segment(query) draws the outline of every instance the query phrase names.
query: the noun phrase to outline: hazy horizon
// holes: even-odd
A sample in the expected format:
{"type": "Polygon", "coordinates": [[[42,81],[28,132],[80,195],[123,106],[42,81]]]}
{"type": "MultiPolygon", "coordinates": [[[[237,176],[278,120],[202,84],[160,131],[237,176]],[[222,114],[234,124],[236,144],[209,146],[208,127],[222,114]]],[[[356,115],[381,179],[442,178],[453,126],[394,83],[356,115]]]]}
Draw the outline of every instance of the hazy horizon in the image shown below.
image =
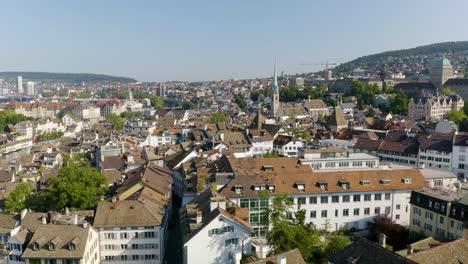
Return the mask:
{"type": "Polygon", "coordinates": [[[273,71],[274,58],[277,57],[279,73],[293,74],[315,71],[324,67],[317,65],[301,66],[301,64],[318,64],[328,62],[341,63],[363,56],[387,51],[411,48],[440,42],[468,40],[468,32],[465,28],[468,2],[456,0],[442,2],[433,0],[427,1],[418,0],[407,2],[402,0],[380,3],[368,0],[352,1],[263,1],[216,2],[206,1],[181,1],[176,3],[136,1],[91,1],[67,2],[47,0],[38,2],[29,0],[4,3],[0,12],[0,31],[4,40],[0,44],[0,71],[22,71],[102,74],[134,78],[140,81],[187,81],[260,78],[271,76],[273,71]]]}

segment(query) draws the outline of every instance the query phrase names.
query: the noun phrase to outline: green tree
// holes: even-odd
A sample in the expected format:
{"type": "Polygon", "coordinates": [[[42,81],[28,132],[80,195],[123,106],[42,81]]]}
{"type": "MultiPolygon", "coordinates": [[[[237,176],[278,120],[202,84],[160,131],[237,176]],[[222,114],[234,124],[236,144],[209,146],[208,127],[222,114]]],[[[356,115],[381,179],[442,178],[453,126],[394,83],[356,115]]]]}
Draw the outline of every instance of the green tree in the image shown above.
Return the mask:
{"type": "MultiPolygon", "coordinates": [[[[267,235],[268,244],[273,247],[273,251],[277,254],[296,248],[298,248],[305,260],[309,262],[313,261],[319,263],[323,261],[326,256],[332,254],[336,251],[341,249],[350,244],[350,240],[342,233],[337,232],[329,233],[325,230],[320,232],[314,228],[311,223],[305,223],[306,215],[306,211],[300,208],[294,212],[292,203],[289,199],[288,195],[284,194],[280,194],[275,197],[267,210],[264,220],[264,224],[271,227],[267,235]]],[[[261,195],[261,199],[266,199],[269,195],[264,192],[261,195]]]]}
{"type": "Polygon", "coordinates": [[[124,127],[125,123],[125,122],[122,117],[119,116],[113,113],[109,113],[106,117],[106,120],[112,125],[115,130],[122,131],[124,127]]]}
{"type": "Polygon", "coordinates": [[[60,131],[53,131],[51,132],[44,132],[38,135],[36,138],[39,141],[45,141],[52,140],[60,138],[64,135],[64,133],[60,131]]]}
{"type": "Polygon", "coordinates": [[[22,183],[18,185],[17,185],[13,191],[8,195],[5,201],[5,207],[7,212],[12,213],[19,213],[24,209],[25,209],[33,191],[32,187],[28,184],[26,183],[22,183]]]}
{"type": "Polygon", "coordinates": [[[209,122],[213,124],[215,124],[219,122],[226,122],[230,119],[223,113],[217,112],[211,115],[209,122]]]}
{"type": "Polygon", "coordinates": [[[260,93],[260,91],[258,90],[252,90],[250,94],[250,99],[253,101],[258,101],[260,93]]]}
{"type": "Polygon", "coordinates": [[[192,109],[196,109],[197,107],[193,102],[189,101],[184,101],[182,105],[183,109],[188,110],[192,109]]]}
{"type": "Polygon", "coordinates": [[[464,78],[468,78],[468,72],[465,72],[464,74],[464,78]]]}
{"type": "Polygon", "coordinates": [[[458,125],[465,119],[468,118],[468,117],[463,111],[457,110],[453,110],[448,113],[447,118],[448,119],[454,122],[458,125]]]}
{"type": "Polygon", "coordinates": [[[144,117],[143,113],[139,112],[132,112],[126,111],[120,114],[121,117],[127,119],[140,119],[144,118],[144,117]]]}
{"type": "Polygon", "coordinates": [[[390,109],[389,109],[392,114],[407,114],[408,110],[409,98],[407,94],[406,94],[400,89],[390,97],[390,109]]]}
{"type": "Polygon", "coordinates": [[[81,160],[77,162],[73,159],[70,165],[60,168],[58,176],[50,178],[47,182],[47,184],[50,188],[48,192],[52,207],[58,208],[62,208],[66,207],[78,209],[90,209],[97,205],[97,203],[101,197],[105,195],[107,191],[107,182],[106,178],[97,168],[91,167],[89,163],[81,160]]]}
{"type": "Polygon", "coordinates": [[[156,96],[151,96],[149,97],[151,104],[151,106],[157,109],[160,109],[164,107],[164,99],[160,98],[162,97],[156,96]]]}
{"type": "Polygon", "coordinates": [[[6,126],[9,125],[14,125],[20,122],[25,121],[33,119],[20,114],[16,114],[15,111],[7,110],[5,111],[0,111],[0,131],[4,131],[6,126]]]}
{"type": "Polygon", "coordinates": [[[408,228],[397,224],[391,220],[391,218],[385,215],[375,217],[371,222],[368,223],[368,230],[369,234],[367,238],[372,241],[378,241],[378,237],[381,233],[387,235],[387,244],[391,245],[394,250],[400,250],[405,248],[409,241],[410,236],[408,228]]]}
{"type": "Polygon", "coordinates": [[[242,109],[246,107],[247,103],[243,97],[239,95],[236,95],[234,98],[235,103],[242,109]]]}
{"type": "Polygon", "coordinates": [[[375,117],[376,114],[373,108],[371,107],[370,107],[367,115],[365,116],[368,117],[375,117]]]}
{"type": "Polygon", "coordinates": [[[465,100],[464,102],[464,106],[463,110],[466,115],[468,115],[468,100],[465,100]]]}
{"type": "Polygon", "coordinates": [[[451,89],[448,87],[444,87],[441,92],[441,94],[446,95],[456,95],[456,92],[451,89]]]}
{"type": "Polygon", "coordinates": [[[459,125],[459,131],[462,132],[468,132],[468,119],[463,119],[459,125]]]}

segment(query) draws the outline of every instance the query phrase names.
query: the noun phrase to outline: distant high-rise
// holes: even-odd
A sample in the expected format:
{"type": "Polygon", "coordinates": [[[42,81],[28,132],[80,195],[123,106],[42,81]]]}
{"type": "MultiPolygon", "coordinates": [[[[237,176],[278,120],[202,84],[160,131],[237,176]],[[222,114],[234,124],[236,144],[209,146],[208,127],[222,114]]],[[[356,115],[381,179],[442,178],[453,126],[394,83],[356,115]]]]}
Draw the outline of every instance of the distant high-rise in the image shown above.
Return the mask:
{"type": "Polygon", "coordinates": [[[27,96],[34,96],[35,94],[35,83],[31,81],[28,81],[27,84],[27,88],[26,92],[27,96]]]}
{"type": "Polygon", "coordinates": [[[17,79],[17,92],[20,96],[21,95],[24,93],[23,85],[23,81],[22,76],[18,76],[17,79]]]}
{"type": "Polygon", "coordinates": [[[453,78],[453,68],[450,62],[447,58],[443,57],[433,61],[430,70],[430,76],[432,84],[434,85],[436,89],[440,90],[444,87],[443,86],[448,79],[453,78]]]}
{"type": "Polygon", "coordinates": [[[325,69],[324,72],[324,79],[327,80],[331,80],[332,78],[332,70],[330,69],[325,69]]]}
{"type": "Polygon", "coordinates": [[[157,91],[157,96],[162,97],[160,98],[165,98],[166,96],[166,88],[164,83],[160,83],[158,88],[157,91]]]}

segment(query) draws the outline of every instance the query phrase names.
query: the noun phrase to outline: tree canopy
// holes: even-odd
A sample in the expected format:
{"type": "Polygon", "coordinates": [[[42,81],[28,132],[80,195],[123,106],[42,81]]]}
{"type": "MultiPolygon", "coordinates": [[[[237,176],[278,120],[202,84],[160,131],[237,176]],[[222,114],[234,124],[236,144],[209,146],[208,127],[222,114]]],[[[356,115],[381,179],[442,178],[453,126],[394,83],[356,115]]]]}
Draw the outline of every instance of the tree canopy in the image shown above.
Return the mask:
{"type": "Polygon", "coordinates": [[[183,109],[188,110],[192,109],[196,109],[197,107],[197,105],[191,101],[184,101],[182,105],[183,109]]]}
{"type": "Polygon", "coordinates": [[[20,122],[30,120],[32,119],[21,114],[16,114],[14,111],[8,110],[5,111],[0,111],[0,131],[4,131],[4,130],[7,125],[14,125],[20,122]]]}
{"type": "MultiPolygon", "coordinates": [[[[309,262],[314,261],[323,261],[325,257],[333,253],[342,249],[351,243],[350,239],[341,232],[329,232],[325,230],[316,230],[311,223],[305,223],[306,215],[306,211],[300,208],[294,212],[292,203],[286,194],[275,196],[272,203],[267,210],[266,216],[263,223],[272,227],[267,235],[268,242],[272,247],[275,254],[279,254],[283,252],[298,248],[305,260],[309,262]]],[[[262,193],[262,199],[267,199],[268,194],[262,193]]]]}
{"type": "Polygon", "coordinates": [[[112,125],[115,130],[122,131],[124,127],[125,123],[125,122],[122,117],[119,116],[113,113],[109,113],[106,117],[106,120],[112,125]]]}
{"type": "Polygon", "coordinates": [[[357,80],[352,83],[350,91],[345,94],[345,96],[348,96],[353,95],[356,97],[357,101],[357,106],[359,109],[363,109],[365,105],[374,105],[375,103],[375,96],[380,92],[378,87],[374,84],[375,85],[367,85],[362,82],[358,80],[357,80]]]}
{"type": "Polygon", "coordinates": [[[441,94],[446,95],[456,95],[456,92],[449,88],[450,87],[445,87],[441,90],[441,94]]]}
{"type": "Polygon", "coordinates": [[[50,132],[44,132],[40,134],[35,138],[40,141],[45,141],[52,140],[60,138],[64,135],[64,133],[60,131],[54,131],[50,132]]]}
{"type": "Polygon", "coordinates": [[[27,203],[30,199],[31,195],[32,194],[34,190],[33,189],[29,184],[25,183],[20,183],[20,184],[16,186],[14,190],[8,195],[5,201],[5,207],[7,212],[10,213],[20,213],[23,209],[27,208],[27,203]]]}
{"type": "Polygon", "coordinates": [[[216,112],[211,115],[209,122],[213,124],[215,124],[219,122],[227,122],[229,119],[225,114],[220,112],[216,112]]]}
{"type": "Polygon", "coordinates": [[[157,109],[160,109],[164,107],[164,99],[158,96],[151,96],[149,97],[151,104],[151,106],[157,109]]]}
{"type": "Polygon", "coordinates": [[[56,208],[62,208],[66,207],[78,209],[88,209],[96,206],[100,198],[106,194],[108,188],[107,185],[107,179],[97,168],[91,167],[88,162],[79,162],[73,159],[70,164],[60,169],[58,176],[50,178],[47,182],[47,185],[51,188],[47,191],[52,206],[56,208]]]}
{"type": "Polygon", "coordinates": [[[239,95],[236,95],[234,98],[235,103],[242,109],[246,107],[247,103],[243,97],[239,95]]]}

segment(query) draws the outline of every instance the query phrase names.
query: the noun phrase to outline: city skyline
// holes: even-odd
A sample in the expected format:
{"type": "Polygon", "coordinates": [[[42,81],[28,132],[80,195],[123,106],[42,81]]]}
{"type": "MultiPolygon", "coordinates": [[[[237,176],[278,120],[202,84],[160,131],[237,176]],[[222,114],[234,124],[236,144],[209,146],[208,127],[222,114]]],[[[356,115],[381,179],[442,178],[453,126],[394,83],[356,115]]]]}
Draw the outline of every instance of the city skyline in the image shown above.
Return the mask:
{"type": "Polygon", "coordinates": [[[8,3],[4,5],[0,26],[5,41],[0,44],[0,71],[85,72],[130,77],[141,81],[196,80],[218,80],[232,78],[242,79],[271,76],[275,57],[278,58],[278,73],[294,74],[319,70],[322,66],[300,64],[342,63],[358,57],[390,50],[404,49],[439,42],[468,40],[468,33],[464,28],[464,12],[468,4],[462,1],[423,1],[380,3],[365,0],[344,4],[339,1],[315,2],[298,1],[290,3],[260,1],[236,3],[187,2],[182,4],[131,2],[111,1],[68,3],[49,1],[38,3],[30,1],[8,3]]]}

